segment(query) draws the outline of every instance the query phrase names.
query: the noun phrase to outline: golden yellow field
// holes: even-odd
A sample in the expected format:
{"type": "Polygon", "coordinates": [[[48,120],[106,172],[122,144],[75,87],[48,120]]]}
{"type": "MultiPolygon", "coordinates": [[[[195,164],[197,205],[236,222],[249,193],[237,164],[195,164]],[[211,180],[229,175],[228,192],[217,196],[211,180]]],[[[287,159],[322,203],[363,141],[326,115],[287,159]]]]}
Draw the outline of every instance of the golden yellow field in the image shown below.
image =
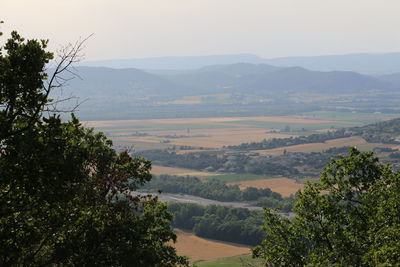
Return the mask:
{"type": "Polygon", "coordinates": [[[250,254],[250,249],[246,246],[230,243],[208,239],[201,238],[196,236],[191,232],[184,231],[179,229],[175,229],[175,233],[177,234],[177,242],[173,246],[177,249],[178,255],[182,255],[190,257],[190,262],[193,262],[201,260],[205,261],[220,258],[242,255],[250,254]]]}
{"type": "Polygon", "coordinates": [[[182,176],[190,176],[203,177],[219,175],[217,173],[207,172],[198,171],[189,169],[170,167],[160,166],[156,165],[152,165],[152,168],[151,173],[155,175],[159,175],[164,174],[182,176]]]}
{"type": "Polygon", "coordinates": [[[264,188],[269,188],[274,192],[280,193],[282,196],[287,197],[291,195],[296,193],[298,190],[302,190],[303,189],[305,185],[303,184],[296,183],[296,181],[292,179],[284,178],[271,178],[269,179],[255,180],[236,182],[228,183],[230,184],[234,184],[239,185],[240,188],[243,189],[247,187],[264,188]]]}
{"type": "Polygon", "coordinates": [[[215,149],[222,148],[223,146],[238,145],[247,142],[258,142],[264,139],[279,138],[284,138],[292,136],[292,135],[277,133],[269,133],[266,129],[244,128],[218,128],[214,129],[199,129],[191,130],[188,135],[187,130],[151,131],[146,131],[152,135],[150,136],[130,136],[128,132],[122,132],[111,137],[116,144],[131,144],[138,149],[138,146],[147,144],[150,147],[158,147],[162,148],[174,146],[191,146],[215,149]],[[161,137],[164,136],[175,136],[173,135],[182,136],[186,136],[182,138],[175,138],[161,137]],[[169,143],[162,143],[167,139],[169,143]]]}

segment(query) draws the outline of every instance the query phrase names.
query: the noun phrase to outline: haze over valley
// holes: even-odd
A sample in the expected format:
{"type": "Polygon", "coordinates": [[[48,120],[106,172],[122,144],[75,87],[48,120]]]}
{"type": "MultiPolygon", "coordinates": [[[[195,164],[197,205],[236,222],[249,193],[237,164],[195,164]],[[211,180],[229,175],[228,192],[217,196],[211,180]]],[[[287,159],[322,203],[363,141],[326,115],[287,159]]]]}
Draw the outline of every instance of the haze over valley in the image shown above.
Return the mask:
{"type": "Polygon", "coordinates": [[[0,15],[0,266],[166,266],[234,267],[253,266],[398,266],[400,259],[400,38],[398,33],[400,2],[396,0],[301,0],[186,0],[108,1],[104,0],[34,1],[2,0],[0,15]]]}
{"type": "MultiPolygon", "coordinates": [[[[86,103],[79,107],[79,114],[84,120],[162,118],[185,117],[241,116],[291,115],[298,113],[323,110],[328,111],[372,112],[396,113],[398,108],[400,81],[400,66],[394,73],[384,74],[364,74],[357,72],[337,69],[330,71],[311,70],[297,66],[280,67],[264,63],[253,63],[262,59],[249,55],[232,55],[229,56],[191,57],[113,61],[112,65],[103,62],[81,63],[89,65],[99,64],[96,66],[79,66],[75,69],[80,78],[70,80],[63,93],[75,96],[86,103]],[[147,66],[153,69],[120,68],[130,64],[137,66],[147,66]],[[103,67],[102,65],[111,65],[118,68],[103,67]],[[171,64],[172,68],[167,68],[166,64],[171,64]],[[192,67],[188,67],[189,62],[193,63],[192,67]],[[213,64],[222,62],[231,64],[213,64]]],[[[365,56],[364,61],[371,64],[359,64],[359,67],[373,65],[374,61],[365,56]]],[[[387,61],[388,65],[396,62],[395,58],[387,61]]],[[[326,57],[321,57],[321,65],[326,57]]],[[[318,65],[318,60],[313,61],[318,65]]]]}

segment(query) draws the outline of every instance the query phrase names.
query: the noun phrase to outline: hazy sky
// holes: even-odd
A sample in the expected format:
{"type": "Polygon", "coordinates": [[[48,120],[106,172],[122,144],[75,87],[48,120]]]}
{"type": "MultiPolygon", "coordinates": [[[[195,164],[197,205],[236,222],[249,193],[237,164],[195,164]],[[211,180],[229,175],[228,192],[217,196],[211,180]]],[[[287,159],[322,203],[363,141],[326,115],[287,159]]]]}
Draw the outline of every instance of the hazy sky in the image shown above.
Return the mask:
{"type": "Polygon", "coordinates": [[[129,58],[144,57],[252,53],[266,57],[335,54],[363,52],[389,52],[400,51],[400,0],[112,0],[0,0],[0,19],[5,21],[0,30],[7,33],[12,29],[17,29],[23,36],[50,39],[51,49],[94,33],[93,37],[87,42],[85,53],[88,60],[116,58],[129,58]]]}

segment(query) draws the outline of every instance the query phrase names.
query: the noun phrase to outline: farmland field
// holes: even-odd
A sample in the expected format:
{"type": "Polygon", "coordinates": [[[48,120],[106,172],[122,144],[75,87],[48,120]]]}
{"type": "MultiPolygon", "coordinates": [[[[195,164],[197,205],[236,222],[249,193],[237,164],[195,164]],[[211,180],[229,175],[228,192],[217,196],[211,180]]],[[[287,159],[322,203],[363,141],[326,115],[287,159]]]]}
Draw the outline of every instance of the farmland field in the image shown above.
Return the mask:
{"type": "Polygon", "coordinates": [[[185,231],[179,229],[175,229],[175,233],[177,234],[177,242],[172,245],[176,248],[179,255],[185,255],[189,257],[191,262],[200,261],[207,261],[216,259],[229,257],[241,255],[245,255],[250,254],[250,247],[231,243],[202,238],[195,235],[191,232],[185,231]]]}
{"type": "MultiPolygon", "coordinates": [[[[316,112],[314,113],[306,113],[301,116],[284,116],[236,117],[194,118],[161,119],[135,120],[90,121],[83,123],[89,127],[93,127],[98,131],[102,131],[113,140],[116,145],[123,146],[134,146],[135,150],[160,149],[176,146],[183,146],[200,147],[214,149],[218,149],[224,146],[237,145],[247,142],[258,142],[264,139],[279,138],[308,134],[345,127],[359,126],[369,123],[392,118],[395,115],[375,114],[367,114],[339,113],[316,112]]],[[[298,150],[304,149],[299,147],[298,150]]]]}
{"type": "Polygon", "coordinates": [[[170,167],[160,166],[156,165],[152,165],[152,168],[151,173],[155,175],[160,175],[164,174],[182,176],[190,176],[203,177],[214,176],[217,174],[215,173],[198,171],[189,169],[170,167]]]}
{"type": "Polygon", "coordinates": [[[234,182],[245,181],[256,180],[269,179],[274,177],[265,176],[265,175],[250,174],[246,173],[247,174],[215,174],[215,176],[208,176],[207,179],[217,179],[220,181],[228,183],[234,182]]]}
{"type": "Polygon", "coordinates": [[[284,178],[271,178],[267,179],[259,180],[254,180],[228,183],[231,184],[235,184],[239,185],[240,188],[243,189],[247,187],[264,188],[269,188],[274,192],[280,193],[282,196],[287,197],[291,195],[296,193],[298,190],[302,190],[304,188],[305,184],[296,183],[296,181],[292,179],[284,178]]]}
{"type": "MultiPolygon", "coordinates": [[[[321,143],[302,144],[263,150],[241,150],[229,149],[223,147],[239,145],[243,143],[259,142],[265,139],[293,137],[331,131],[343,127],[363,126],[363,125],[393,118],[398,115],[388,114],[366,114],[334,112],[311,112],[296,116],[282,116],[194,118],[101,121],[88,121],[85,126],[94,127],[96,131],[102,131],[111,139],[117,147],[132,147],[137,151],[160,149],[168,149],[179,154],[208,151],[213,155],[229,158],[226,162],[242,163],[238,160],[242,156],[265,158],[273,158],[286,152],[320,152],[334,147],[355,146],[362,151],[371,150],[377,147],[399,148],[399,145],[375,143],[369,143],[360,136],[355,136],[331,140],[321,143]]],[[[196,176],[205,180],[216,179],[229,185],[238,185],[242,190],[248,187],[267,188],[274,192],[280,193],[284,197],[288,197],[303,189],[305,184],[289,178],[291,174],[282,175],[278,173],[268,174],[272,172],[253,172],[267,174],[263,175],[248,173],[243,174],[235,173],[229,169],[210,168],[221,172],[208,172],[200,170],[209,169],[207,164],[194,170],[189,168],[196,168],[192,165],[187,169],[185,164],[175,164],[182,168],[153,165],[151,173],[155,175],[164,174],[182,176],[196,176]]],[[[195,263],[200,266],[242,266],[245,262],[250,266],[261,266],[261,260],[251,259],[249,247],[225,242],[198,237],[194,233],[176,229],[178,240],[174,245],[180,255],[186,255],[190,257],[190,262],[195,263]]],[[[181,199],[187,202],[186,196],[173,196],[174,201],[181,199]]],[[[153,159],[160,164],[174,165],[174,163],[167,163],[153,159]]],[[[307,175],[302,176],[306,180],[311,178],[307,175]]],[[[193,98],[184,101],[195,101],[193,98]]],[[[278,162],[285,166],[286,162],[278,162]]],[[[159,151],[153,151],[149,153],[157,153],[159,151]]],[[[162,197],[169,197],[165,193],[162,197]]],[[[189,199],[192,204],[194,199],[189,199]]],[[[319,179],[313,176],[312,179],[319,179]]]]}

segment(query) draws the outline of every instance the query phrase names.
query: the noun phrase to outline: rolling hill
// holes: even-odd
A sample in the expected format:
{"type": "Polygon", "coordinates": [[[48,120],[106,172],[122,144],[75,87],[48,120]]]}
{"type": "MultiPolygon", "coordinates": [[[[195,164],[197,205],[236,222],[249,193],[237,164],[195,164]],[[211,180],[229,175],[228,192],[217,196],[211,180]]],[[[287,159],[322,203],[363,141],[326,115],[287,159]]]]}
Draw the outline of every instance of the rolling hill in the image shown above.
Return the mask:
{"type": "Polygon", "coordinates": [[[260,95],[285,91],[302,92],[325,93],[335,94],[346,92],[360,92],[370,90],[390,90],[394,88],[390,82],[380,80],[374,77],[346,71],[336,71],[328,72],[312,71],[298,67],[287,67],[289,68],[276,67],[265,64],[259,64],[237,63],[239,64],[213,66],[207,67],[188,73],[163,76],[167,79],[175,83],[199,89],[198,94],[212,92],[227,93],[231,92],[244,93],[248,93],[260,95]]]}

